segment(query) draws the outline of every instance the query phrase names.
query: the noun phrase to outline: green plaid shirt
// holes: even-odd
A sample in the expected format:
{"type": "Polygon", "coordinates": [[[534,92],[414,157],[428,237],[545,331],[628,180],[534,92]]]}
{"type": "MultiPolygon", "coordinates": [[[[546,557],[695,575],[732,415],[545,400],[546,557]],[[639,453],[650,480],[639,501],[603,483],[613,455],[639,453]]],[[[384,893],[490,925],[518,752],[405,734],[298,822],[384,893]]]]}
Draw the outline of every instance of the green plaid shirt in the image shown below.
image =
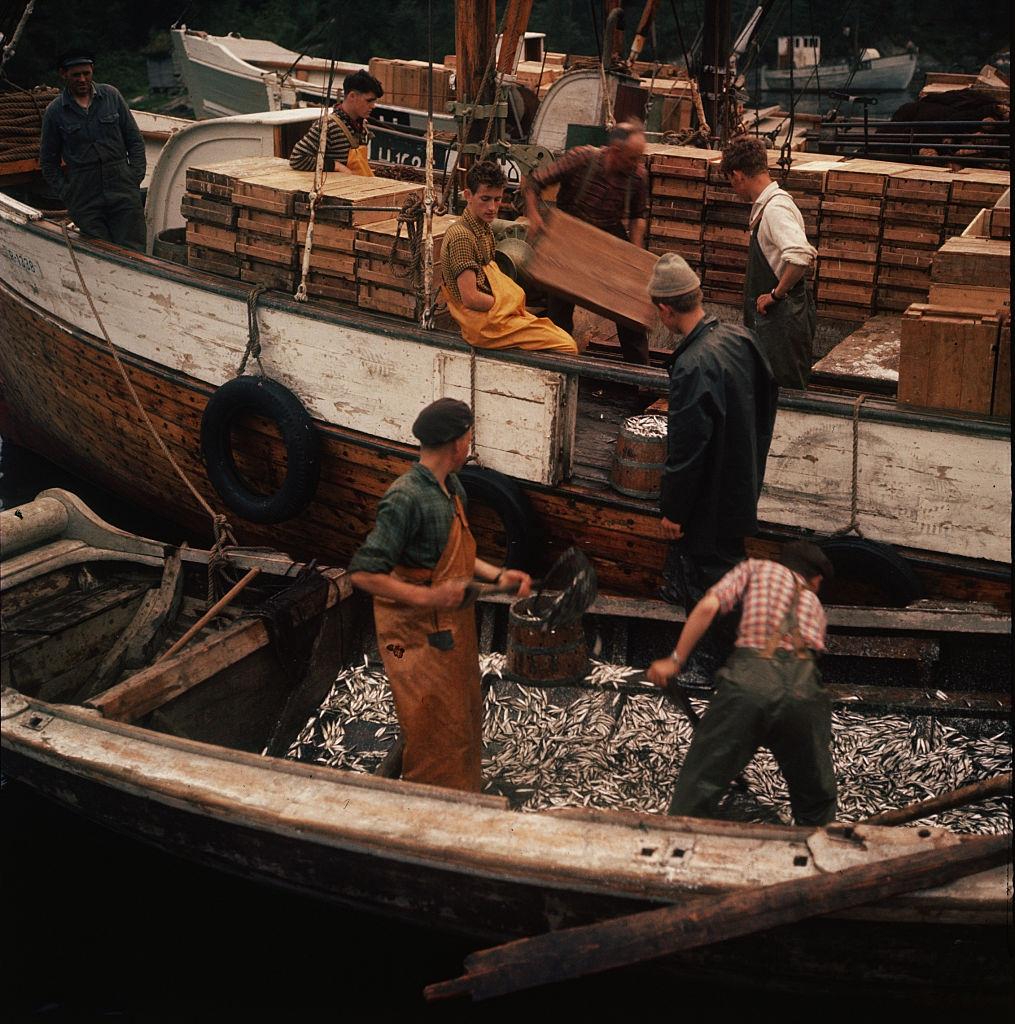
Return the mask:
{"type": "Polygon", "coordinates": [[[492,294],[483,267],[495,259],[496,243],[491,227],[475,218],[467,208],[461,218],[446,231],[442,243],[440,260],[444,285],[455,300],[462,302],[457,282],[459,277],[465,270],[475,270],[478,291],[492,294]]]}
{"type": "MultiPolygon", "coordinates": [[[[417,462],[388,488],[379,505],[375,526],[349,563],[349,572],[389,573],[398,565],[432,568],[436,566],[444,550],[455,514],[453,501],[441,488],[431,471],[417,462]]],[[[446,483],[449,493],[461,498],[464,508],[467,501],[464,490],[456,474],[449,474],[446,483]]]]}

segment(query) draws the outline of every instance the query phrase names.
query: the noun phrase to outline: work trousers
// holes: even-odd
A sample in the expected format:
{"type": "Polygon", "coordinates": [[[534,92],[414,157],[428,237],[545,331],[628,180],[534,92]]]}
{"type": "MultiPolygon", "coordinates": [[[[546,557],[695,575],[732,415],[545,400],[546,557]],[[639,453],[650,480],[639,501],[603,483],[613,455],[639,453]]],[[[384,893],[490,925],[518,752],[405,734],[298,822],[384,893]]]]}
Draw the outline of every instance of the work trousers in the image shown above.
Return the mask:
{"type": "Polygon", "coordinates": [[[143,252],[146,247],[146,230],[141,193],[135,175],[126,160],[122,160],[67,170],[68,181],[61,196],[73,221],[82,234],[118,244],[143,252]]]}
{"type": "MultiPolygon", "coordinates": [[[[617,323],[617,332],[625,362],[637,365],[649,365],[649,347],[647,335],[644,329],[636,329],[617,323]]],[[[559,296],[548,296],[547,316],[552,322],[572,336],[574,332],[573,316],[575,305],[559,296]]]]}
{"type": "Polygon", "coordinates": [[[761,746],[771,750],[787,783],[794,820],[798,825],[822,825],[834,820],[836,809],[836,786],[831,755],[831,705],[820,679],[819,671],[812,657],[798,658],[793,652],[779,649],[768,659],[753,650],[739,647],[718,674],[716,692],[696,729],[677,782],[669,811],[672,815],[713,818],[732,781],[741,773],[761,746]]]}

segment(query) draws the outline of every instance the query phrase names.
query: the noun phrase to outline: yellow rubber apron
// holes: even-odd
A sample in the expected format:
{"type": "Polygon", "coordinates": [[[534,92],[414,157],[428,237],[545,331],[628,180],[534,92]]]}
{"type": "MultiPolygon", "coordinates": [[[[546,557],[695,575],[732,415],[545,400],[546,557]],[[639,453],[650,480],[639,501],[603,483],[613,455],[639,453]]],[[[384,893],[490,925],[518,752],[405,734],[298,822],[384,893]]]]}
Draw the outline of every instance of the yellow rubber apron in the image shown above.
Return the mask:
{"type": "Polygon", "coordinates": [[[341,130],[345,136],[350,146],[349,156],[345,162],[350,172],[358,176],[371,177],[375,175],[369,164],[367,146],[363,145],[352,135],[347,126],[341,118],[333,115],[332,120],[341,130]]]}
{"type": "MultiPolygon", "coordinates": [[[[482,702],[474,608],[451,610],[422,609],[375,597],[374,612],[378,645],[395,701],[398,718],[405,744],[401,779],[478,793],[481,787],[482,702]]],[[[473,579],[477,549],[459,498],[454,496],[455,514],[444,551],[433,570],[399,565],[392,572],[409,583],[434,585],[450,579],[473,579]]]]}
{"type": "Polygon", "coordinates": [[[494,298],[494,306],[488,311],[471,310],[453,296],[448,288],[444,289],[449,310],[460,327],[464,339],[476,348],[491,349],[518,348],[528,350],[543,350],[578,355],[577,345],[569,334],[545,317],[537,317],[525,310],[525,292],[491,261],[482,268],[494,298]]]}

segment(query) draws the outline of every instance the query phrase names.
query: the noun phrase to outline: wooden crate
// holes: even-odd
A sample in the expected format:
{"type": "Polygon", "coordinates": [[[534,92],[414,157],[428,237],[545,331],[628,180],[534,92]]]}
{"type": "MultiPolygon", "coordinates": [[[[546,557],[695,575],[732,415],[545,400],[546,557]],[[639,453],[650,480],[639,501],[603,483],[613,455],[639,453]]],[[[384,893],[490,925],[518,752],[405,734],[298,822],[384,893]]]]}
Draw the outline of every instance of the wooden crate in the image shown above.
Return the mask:
{"type": "Polygon", "coordinates": [[[932,266],[932,280],[954,284],[965,284],[998,288],[1010,288],[1010,242],[984,238],[972,238],[959,237],[948,239],[936,253],[932,266]]]}
{"type": "Polygon", "coordinates": [[[295,268],[297,264],[296,259],[296,252],[292,243],[287,241],[282,241],[245,231],[239,231],[237,238],[235,250],[237,254],[249,259],[286,268],[295,268]]]}
{"type": "Polygon", "coordinates": [[[882,197],[886,194],[889,178],[893,174],[910,170],[912,165],[878,160],[853,159],[843,161],[827,171],[825,193],[838,193],[865,196],[882,197]]]}
{"type": "MultiPolygon", "coordinates": [[[[313,250],[322,249],[351,255],[355,255],[355,243],[357,232],[356,228],[338,226],[332,223],[317,221],[315,217],[313,236],[313,250]]],[[[296,241],[301,249],[305,243],[309,219],[296,219],[295,224],[296,241]]]]}
{"type": "Polygon", "coordinates": [[[196,245],[187,244],[187,264],[191,268],[231,278],[238,278],[240,271],[240,259],[234,255],[230,255],[215,249],[211,249],[196,245]]]}
{"type": "Polygon", "coordinates": [[[998,200],[990,213],[988,233],[991,238],[1003,240],[1010,240],[1010,188],[998,200]]]}
{"type": "Polygon", "coordinates": [[[689,242],[700,242],[703,236],[704,225],[698,222],[692,222],[652,217],[649,226],[649,232],[654,240],[667,239],[689,242]]]}
{"type": "Polygon", "coordinates": [[[650,196],[653,203],[657,198],[664,199],[681,199],[700,203],[704,203],[707,184],[705,178],[695,179],[687,179],[671,177],[652,176],[650,186],[650,196]]]}
{"type": "Polygon", "coordinates": [[[237,217],[237,209],[229,202],[199,194],[187,192],[181,199],[181,213],[186,221],[194,221],[229,228],[235,226],[237,217]]]}
{"type": "Polygon", "coordinates": [[[883,244],[892,246],[926,250],[936,250],[942,240],[943,230],[940,226],[924,225],[917,225],[886,221],[882,228],[881,239],[883,244]]]}
{"type": "Polygon", "coordinates": [[[997,288],[964,284],[954,284],[939,282],[931,282],[929,288],[929,302],[933,304],[986,312],[999,312],[1006,306],[1010,305],[1011,294],[1009,288],[997,288]]]}
{"type": "Polygon", "coordinates": [[[928,291],[927,287],[917,288],[911,288],[890,284],[883,284],[879,283],[876,290],[875,299],[876,310],[881,313],[890,312],[900,312],[904,311],[914,304],[927,303],[928,291]]]}
{"type": "Polygon", "coordinates": [[[186,186],[189,193],[215,198],[228,203],[232,202],[233,189],[236,176],[244,173],[255,174],[288,169],[288,161],[280,158],[259,156],[242,158],[213,164],[199,164],[188,167],[186,173],[186,186]]]}
{"type": "Polygon", "coordinates": [[[933,202],[908,198],[898,199],[890,196],[885,202],[884,213],[886,224],[890,222],[905,225],[925,225],[941,229],[946,222],[947,202],[933,202]]]}
{"type": "Polygon", "coordinates": [[[295,269],[291,269],[276,265],[265,263],[252,259],[243,259],[240,264],[239,279],[252,284],[260,284],[272,289],[294,293],[298,284],[298,275],[295,269]]]}
{"type": "Polygon", "coordinates": [[[903,200],[945,205],[949,202],[952,180],[956,173],[942,169],[921,167],[908,169],[890,174],[887,184],[886,198],[890,200],[903,200]]]}
{"type": "Polygon", "coordinates": [[[650,176],[671,177],[692,180],[707,181],[709,165],[721,162],[721,151],[654,143],[646,145],[646,158],[650,176]]]}
{"type": "Polygon", "coordinates": [[[357,286],[355,281],[343,276],[338,276],[324,272],[311,270],[307,279],[307,291],[309,295],[320,298],[325,298],[335,301],[357,303],[357,286]]]}
{"type": "Polygon", "coordinates": [[[241,207],[233,207],[237,212],[236,226],[242,232],[290,244],[294,241],[294,223],[292,218],[269,213],[259,210],[241,207]]]}
{"type": "Polygon", "coordinates": [[[947,307],[916,304],[907,309],[903,317],[898,390],[898,401],[914,405],[990,415],[992,408],[1000,329],[999,317],[995,314],[983,314],[947,307]]]}
{"type": "Polygon", "coordinates": [[[188,222],[186,228],[186,239],[188,244],[205,249],[215,250],[229,254],[236,253],[237,232],[233,229],[200,222],[188,222]]]}
{"type": "Polygon", "coordinates": [[[975,205],[979,207],[993,206],[1010,186],[1010,172],[990,169],[965,168],[955,174],[950,195],[950,202],[956,204],[975,205]]]}

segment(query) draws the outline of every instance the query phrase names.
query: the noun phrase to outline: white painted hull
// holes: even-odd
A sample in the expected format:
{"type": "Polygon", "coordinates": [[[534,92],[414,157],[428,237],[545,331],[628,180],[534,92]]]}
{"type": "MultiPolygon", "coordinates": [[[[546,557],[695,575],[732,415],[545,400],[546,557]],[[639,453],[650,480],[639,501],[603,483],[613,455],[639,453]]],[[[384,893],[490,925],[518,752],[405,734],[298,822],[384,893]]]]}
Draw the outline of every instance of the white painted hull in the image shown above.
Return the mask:
{"type": "MultiPolygon", "coordinates": [[[[956,418],[953,430],[895,413],[892,403],[869,401],[859,430],[859,521],[865,537],[906,548],[1008,564],[1011,560],[1010,438],[998,429],[956,418]]],[[[469,400],[469,356],[461,340],[417,332],[410,325],[350,314],[328,315],[297,304],[266,304],[259,313],[264,370],[293,390],[316,419],[384,441],[412,444],[407,412],[445,395],[469,400]]],[[[114,258],[84,245],[78,258],[112,340],[122,349],[176,373],[216,386],[232,378],[247,343],[247,315],[242,291],[234,283],[196,277],[179,268],[134,258],[114,258]]],[[[476,357],[476,407],[480,457],[486,465],[522,480],[549,487],[568,481],[575,442],[578,371],[560,370],[571,363],[536,355],[510,358],[494,354],[476,357]]],[[[759,513],[768,524],[827,533],[848,523],[851,500],[852,428],[848,402],[786,400],[777,421],[759,513]]],[[[99,334],[59,234],[17,223],[14,212],[0,218],[0,246],[6,285],[61,323],[93,336],[99,334]]]]}
{"type": "Polygon", "coordinates": [[[858,94],[868,91],[906,90],[912,80],[917,64],[917,56],[914,52],[895,56],[877,58],[863,62],[853,75],[853,62],[839,62],[819,65],[816,74],[813,65],[794,69],[791,82],[790,70],[764,67],[761,71],[761,89],[768,91],[783,91],[824,92],[848,87],[851,92],[858,94]]]}

